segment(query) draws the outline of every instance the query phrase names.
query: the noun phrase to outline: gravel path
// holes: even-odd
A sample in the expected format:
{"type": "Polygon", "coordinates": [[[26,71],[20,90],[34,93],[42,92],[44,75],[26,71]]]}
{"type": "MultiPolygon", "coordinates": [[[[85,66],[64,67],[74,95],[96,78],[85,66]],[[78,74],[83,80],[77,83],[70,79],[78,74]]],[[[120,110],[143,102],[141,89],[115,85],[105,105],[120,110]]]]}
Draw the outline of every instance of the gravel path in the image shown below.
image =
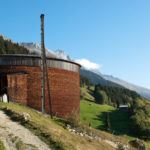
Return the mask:
{"type": "Polygon", "coordinates": [[[0,140],[3,141],[4,145],[6,148],[6,150],[17,150],[17,145],[16,143],[20,143],[18,144],[20,147],[20,145],[24,147],[25,150],[49,150],[51,149],[36,136],[34,134],[24,127],[17,123],[12,121],[3,111],[0,111],[0,140]]]}

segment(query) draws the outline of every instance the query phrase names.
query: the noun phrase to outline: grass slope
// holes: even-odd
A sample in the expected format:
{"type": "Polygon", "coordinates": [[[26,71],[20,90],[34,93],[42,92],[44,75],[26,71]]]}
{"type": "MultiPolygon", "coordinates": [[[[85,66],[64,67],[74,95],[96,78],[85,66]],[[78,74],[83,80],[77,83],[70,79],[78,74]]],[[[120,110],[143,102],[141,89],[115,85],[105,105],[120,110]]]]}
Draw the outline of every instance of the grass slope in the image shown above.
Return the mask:
{"type": "MultiPolygon", "coordinates": [[[[31,116],[29,122],[25,123],[20,122],[26,127],[29,129],[46,143],[53,149],[60,150],[97,150],[101,149],[106,150],[113,150],[114,148],[104,141],[100,141],[90,140],[80,136],[73,134],[66,129],[65,123],[62,119],[58,118],[51,119],[48,115],[44,115],[41,113],[37,111],[27,107],[18,104],[10,103],[1,103],[0,101],[0,109],[4,110],[5,107],[9,110],[13,111],[14,112],[6,113],[14,120],[19,121],[22,119],[15,117],[17,116],[13,114],[27,113],[31,116]]],[[[121,112],[117,112],[117,110],[113,107],[106,105],[99,105],[95,103],[92,94],[93,87],[89,89],[85,87],[81,89],[81,93],[84,93],[84,96],[81,101],[81,122],[85,124],[89,124],[90,123],[92,127],[100,129],[104,129],[105,127],[105,120],[106,122],[105,116],[106,112],[110,112],[111,128],[116,130],[120,129],[125,131],[126,125],[125,120],[126,122],[128,118],[123,118],[121,112]],[[119,128],[120,121],[122,125],[121,124],[119,128]]],[[[122,143],[128,143],[129,139],[123,136],[116,136],[106,132],[100,130],[96,130],[92,128],[90,128],[90,132],[92,132],[104,139],[111,141],[119,141],[122,143]]],[[[147,146],[149,149],[149,144],[147,141],[147,146]]],[[[120,132],[122,131],[117,131],[120,132]]]]}
{"type": "Polygon", "coordinates": [[[0,141],[0,150],[5,150],[5,148],[2,141],[0,141]]]}
{"type": "Polygon", "coordinates": [[[90,124],[93,128],[100,129],[104,129],[105,127],[104,128],[105,124],[105,119],[106,119],[104,114],[107,112],[110,112],[116,109],[112,107],[107,105],[100,105],[93,103],[95,102],[91,102],[84,100],[82,100],[80,104],[80,116],[81,122],[88,125],[90,124]]]}
{"type": "Polygon", "coordinates": [[[107,128],[106,123],[106,119],[107,113],[109,113],[110,123],[110,128],[111,130],[114,134],[125,135],[129,134],[129,127],[130,123],[128,113],[126,112],[120,111],[113,107],[108,105],[100,105],[93,102],[85,101],[87,100],[82,100],[80,103],[80,118],[81,122],[92,127],[96,129],[106,130],[107,128]]]}
{"type": "Polygon", "coordinates": [[[114,133],[119,134],[128,134],[129,132],[129,120],[128,113],[126,112],[120,111],[117,109],[111,106],[107,105],[100,105],[95,103],[94,98],[91,94],[93,90],[93,87],[92,87],[89,89],[85,86],[81,88],[81,93],[84,93],[80,105],[80,116],[81,122],[88,125],[90,124],[93,128],[100,129],[106,129],[106,121],[107,113],[109,113],[110,123],[111,129],[114,133]]]}
{"type": "MultiPolygon", "coordinates": [[[[134,139],[135,138],[130,135],[129,134],[129,128],[130,122],[129,117],[127,112],[117,110],[117,109],[111,106],[105,105],[100,105],[95,103],[94,98],[92,95],[93,89],[94,91],[93,87],[88,88],[85,86],[81,88],[81,94],[83,94],[82,99],[80,103],[80,118],[81,122],[88,125],[89,125],[90,123],[91,127],[98,129],[106,130],[106,113],[109,113],[110,122],[111,128],[111,132],[113,132],[115,134],[120,135],[120,138],[123,138],[128,140],[129,141],[134,139]]],[[[148,150],[150,149],[150,142],[148,141],[145,142],[145,143],[148,150]]]]}
{"type": "MultiPolygon", "coordinates": [[[[26,123],[23,123],[24,126],[31,130],[34,134],[38,136],[53,149],[60,150],[96,150],[100,149],[107,150],[113,150],[114,148],[108,144],[104,142],[91,140],[90,141],[87,139],[83,137],[73,134],[67,130],[67,129],[60,125],[60,121],[58,124],[58,118],[52,120],[48,115],[44,115],[41,113],[32,109],[18,104],[10,103],[1,103],[0,101],[0,109],[8,108],[6,109],[11,110],[15,113],[6,113],[13,119],[19,121],[19,119],[13,114],[17,113],[16,114],[24,113],[24,112],[29,114],[30,116],[30,121],[26,123]]],[[[110,135],[110,139],[111,137],[113,140],[114,137],[110,135]]],[[[107,134],[103,133],[99,133],[106,135],[108,138],[107,134]]]]}

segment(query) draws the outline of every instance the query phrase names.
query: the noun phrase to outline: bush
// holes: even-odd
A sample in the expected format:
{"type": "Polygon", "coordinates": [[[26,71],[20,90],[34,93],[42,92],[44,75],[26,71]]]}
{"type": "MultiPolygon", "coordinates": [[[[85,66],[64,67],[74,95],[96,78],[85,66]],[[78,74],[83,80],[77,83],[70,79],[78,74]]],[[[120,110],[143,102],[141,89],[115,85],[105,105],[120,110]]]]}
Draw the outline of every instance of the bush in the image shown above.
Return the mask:
{"type": "Polygon", "coordinates": [[[97,90],[94,94],[95,101],[100,104],[108,104],[108,98],[106,93],[104,92],[106,91],[101,90],[97,90]]]}
{"type": "Polygon", "coordinates": [[[143,100],[138,100],[134,102],[133,109],[133,114],[131,118],[131,125],[132,125],[131,129],[132,133],[133,133],[139,137],[145,139],[150,139],[150,103],[147,102],[143,100]]]}
{"type": "Polygon", "coordinates": [[[144,142],[138,139],[136,139],[134,140],[129,142],[131,145],[139,150],[146,150],[146,147],[144,143],[142,143],[144,142]]]}
{"type": "Polygon", "coordinates": [[[117,150],[125,150],[123,145],[122,144],[118,144],[117,150]]]}

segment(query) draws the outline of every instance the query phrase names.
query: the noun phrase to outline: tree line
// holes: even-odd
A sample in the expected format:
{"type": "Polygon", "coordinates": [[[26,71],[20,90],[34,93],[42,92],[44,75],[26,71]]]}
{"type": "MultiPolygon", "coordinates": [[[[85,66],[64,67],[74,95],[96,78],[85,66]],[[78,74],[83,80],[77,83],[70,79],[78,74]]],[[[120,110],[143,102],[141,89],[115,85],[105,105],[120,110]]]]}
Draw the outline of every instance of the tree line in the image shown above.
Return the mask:
{"type": "Polygon", "coordinates": [[[80,75],[80,81],[81,87],[86,86],[89,88],[90,86],[94,86],[93,97],[95,98],[95,102],[99,104],[106,104],[115,106],[119,106],[121,104],[128,104],[132,105],[134,100],[138,98],[141,98],[141,96],[134,91],[127,89],[121,86],[105,86],[100,84],[94,85],[93,85],[87,77],[80,75]]]}
{"type": "Polygon", "coordinates": [[[103,86],[99,84],[97,85],[95,85],[95,87],[93,95],[95,97],[95,101],[100,104],[109,104],[113,105],[118,106],[121,104],[132,104],[134,99],[140,98],[140,94],[139,96],[135,91],[129,90],[125,88],[119,87],[103,86]]]}
{"type": "Polygon", "coordinates": [[[137,100],[133,102],[132,108],[131,123],[130,128],[131,126],[131,133],[132,133],[140,138],[141,138],[145,139],[150,140],[150,104],[149,100],[139,99],[137,99],[137,100]]]}
{"type": "Polygon", "coordinates": [[[0,54],[29,54],[29,50],[22,46],[21,47],[18,43],[14,43],[10,40],[7,40],[2,37],[4,36],[0,36],[0,54]]]}

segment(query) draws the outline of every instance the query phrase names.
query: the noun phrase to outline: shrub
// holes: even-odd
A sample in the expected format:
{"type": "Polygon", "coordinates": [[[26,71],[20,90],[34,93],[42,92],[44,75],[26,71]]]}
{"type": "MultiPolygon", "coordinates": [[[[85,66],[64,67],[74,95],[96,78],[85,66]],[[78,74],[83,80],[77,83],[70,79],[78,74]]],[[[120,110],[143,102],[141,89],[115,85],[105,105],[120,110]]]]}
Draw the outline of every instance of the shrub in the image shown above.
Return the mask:
{"type": "Polygon", "coordinates": [[[131,118],[131,129],[132,133],[133,133],[139,137],[142,138],[146,139],[150,139],[150,104],[143,100],[138,100],[134,102],[133,109],[133,114],[131,118]]]}

